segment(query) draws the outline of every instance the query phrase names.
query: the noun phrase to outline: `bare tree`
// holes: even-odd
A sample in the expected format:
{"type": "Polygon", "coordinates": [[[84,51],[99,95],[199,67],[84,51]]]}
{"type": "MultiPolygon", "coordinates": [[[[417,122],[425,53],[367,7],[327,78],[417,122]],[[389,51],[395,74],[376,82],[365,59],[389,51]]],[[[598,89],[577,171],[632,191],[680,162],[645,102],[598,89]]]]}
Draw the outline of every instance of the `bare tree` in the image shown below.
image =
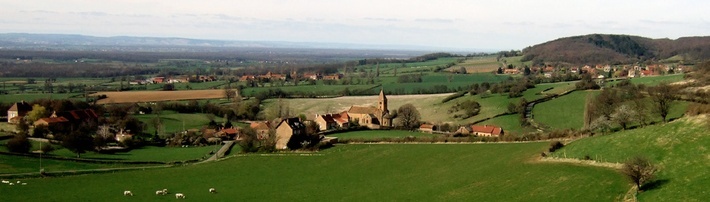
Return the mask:
{"type": "Polygon", "coordinates": [[[636,184],[637,188],[637,192],[641,190],[641,186],[651,181],[655,176],[657,170],[656,166],[651,163],[647,158],[640,156],[635,156],[624,163],[621,171],[624,175],[628,177],[629,180],[636,184]]]}
{"type": "Polygon", "coordinates": [[[399,123],[405,128],[409,129],[413,129],[418,127],[420,122],[420,114],[414,105],[410,104],[406,104],[400,107],[399,107],[397,111],[399,123]]]}
{"type": "Polygon", "coordinates": [[[649,89],[648,92],[650,96],[653,101],[653,106],[652,110],[662,117],[662,119],[665,123],[667,117],[670,112],[670,109],[672,105],[674,100],[677,99],[673,87],[666,83],[662,83],[657,86],[649,89]]]}

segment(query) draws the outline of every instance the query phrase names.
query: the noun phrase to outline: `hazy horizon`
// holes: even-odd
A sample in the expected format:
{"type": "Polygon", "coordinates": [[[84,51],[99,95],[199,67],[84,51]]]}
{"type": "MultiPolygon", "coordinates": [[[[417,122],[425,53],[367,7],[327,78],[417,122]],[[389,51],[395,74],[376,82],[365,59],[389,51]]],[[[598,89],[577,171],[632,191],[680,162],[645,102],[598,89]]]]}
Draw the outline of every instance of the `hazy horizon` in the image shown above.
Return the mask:
{"type": "Polygon", "coordinates": [[[518,49],[563,37],[596,33],[636,35],[653,38],[676,38],[686,36],[703,36],[710,33],[710,22],[703,8],[710,7],[710,2],[690,0],[680,1],[551,1],[515,1],[503,3],[487,1],[395,1],[347,0],[339,1],[313,0],[306,3],[286,0],[244,1],[209,0],[203,1],[111,0],[101,1],[71,0],[59,2],[46,2],[34,0],[20,1],[0,0],[0,24],[2,33],[72,34],[104,37],[117,36],[162,37],[238,41],[270,41],[435,47],[463,50],[499,50],[518,49]]]}

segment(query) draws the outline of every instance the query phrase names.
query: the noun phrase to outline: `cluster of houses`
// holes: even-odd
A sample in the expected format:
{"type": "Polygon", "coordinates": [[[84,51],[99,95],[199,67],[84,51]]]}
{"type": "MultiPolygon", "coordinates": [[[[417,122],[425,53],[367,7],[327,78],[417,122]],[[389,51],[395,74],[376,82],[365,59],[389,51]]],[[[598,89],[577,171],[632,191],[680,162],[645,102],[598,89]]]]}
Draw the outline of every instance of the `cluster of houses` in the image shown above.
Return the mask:
{"type": "MultiPolygon", "coordinates": [[[[462,126],[457,129],[454,134],[465,136],[491,137],[500,137],[504,135],[504,130],[500,127],[492,125],[471,125],[469,126],[462,126]]],[[[440,131],[436,125],[432,124],[425,123],[419,127],[419,131],[427,133],[446,133],[440,131]]]]}
{"type": "MultiPolygon", "coordinates": [[[[671,72],[680,73],[684,71],[686,67],[682,65],[675,66],[671,66],[663,64],[653,64],[651,65],[642,66],[634,65],[636,66],[626,65],[621,66],[601,65],[596,65],[594,66],[586,65],[582,67],[567,67],[557,68],[551,65],[543,66],[534,66],[530,68],[531,73],[536,74],[542,74],[547,78],[551,78],[556,73],[563,73],[590,74],[596,76],[603,76],[603,73],[613,72],[617,72],[621,71],[621,77],[644,77],[657,75],[662,72],[671,72]]],[[[515,68],[510,69],[504,69],[502,73],[505,74],[521,74],[522,70],[515,68]]]]}
{"type": "Polygon", "coordinates": [[[157,84],[170,84],[177,83],[200,82],[208,82],[217,81],[217,77],[210,75],[201,75],[199,76],[185,76],[163,77],[154,77],[143,80],[137,80],[129,81],[130,86],[131,85],[136,85],[157,84]]]}
{"type": "MultiPolygon", "coordinates": [[[[312,80],[338,80],[342,79],[344,75],[339,73],[327,75],[323,75],[319,73],[305,73],[300,77],[298,75],[296,72],[292,72],[289,76],[292,78],[300,78],[307,79],[312,80]]],[[[239,80],[242,81],[246,81],[263,79],[270,80],[287,80],[287,74],[278,74],[270,72],[265,73],[267,74],[259,75],[252,75],[250,74],[241,76],[239,80]]]]}

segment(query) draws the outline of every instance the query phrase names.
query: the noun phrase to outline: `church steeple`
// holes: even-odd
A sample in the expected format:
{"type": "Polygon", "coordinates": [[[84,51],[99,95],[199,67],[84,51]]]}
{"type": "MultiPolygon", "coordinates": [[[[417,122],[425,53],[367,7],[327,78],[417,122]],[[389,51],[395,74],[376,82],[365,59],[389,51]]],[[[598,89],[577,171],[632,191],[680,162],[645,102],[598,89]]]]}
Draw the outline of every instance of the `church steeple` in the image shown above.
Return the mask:
{"type": "Polygon", "coordinates": [[[387,104],[387,99],[382,88],[379,95],[378,108],[379,109],[383,112],[384,112],[388,111],[387,104]]]}

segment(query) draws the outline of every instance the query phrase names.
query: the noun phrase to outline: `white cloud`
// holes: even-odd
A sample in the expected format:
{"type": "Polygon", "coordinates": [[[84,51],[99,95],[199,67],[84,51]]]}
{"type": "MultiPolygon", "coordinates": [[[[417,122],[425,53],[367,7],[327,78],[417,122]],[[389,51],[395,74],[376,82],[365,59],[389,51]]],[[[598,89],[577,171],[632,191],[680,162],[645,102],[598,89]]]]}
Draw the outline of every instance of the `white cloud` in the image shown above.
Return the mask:
{"type": "Polygon", "coordinates": [[[590,0],[570,1],[543,0],[537,1],[512,0],[504,2],[484,0],[453,0],[431,1],[417,0],[397,1],[357,0],[311,0],[305,1],[283,0],[239,1],[221,0],[175,0],[171,1],[153,0],[66,0],[61,2],[32,0],[0,0],[0,18],[4,32],[28,32],[81,34],[105,36],[123,35],[179,37],[237,40],[259,40],[343,42],[377,44],[395,44],[465,48],[478,48],[517,49],[562,37],[582,34],[601,33],[631,34],[659,38],[674,38],[691,35],[708,35],[710,29],[705,9],[710,7],[710,2],[694,0],[670,1],[653,0],[647,1],[590,0]]]}

